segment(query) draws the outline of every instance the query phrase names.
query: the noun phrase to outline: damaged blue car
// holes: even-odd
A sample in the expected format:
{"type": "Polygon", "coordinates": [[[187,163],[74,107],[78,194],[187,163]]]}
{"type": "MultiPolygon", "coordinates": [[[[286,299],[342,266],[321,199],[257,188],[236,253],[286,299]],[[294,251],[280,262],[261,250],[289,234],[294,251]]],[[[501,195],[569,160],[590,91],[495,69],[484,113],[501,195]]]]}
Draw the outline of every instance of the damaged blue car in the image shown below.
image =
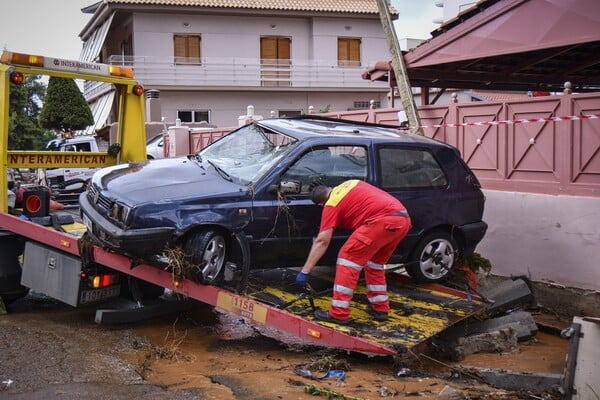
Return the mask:
{"type": "MultiPolygon", "coordinates": [[[[93,241],[114,251],[151,263],[168,263],[167,253],[179,249],[195,268],[192,278],[199,282],[216,285],[243,279],[250,269],[258,269],[301,266],[318,231],[321,209],[310,201],[309,192],[317,184],[336,185],[348,179],[361,179],[380,187],[401,200],[411,215],[413,228],[398,247],[389,264],[404,264],[406,272],[417,282],[437,282],[446,278],[458,258],[471,254],[484,236],[488,225],[482,219],[485,199],[477,179],[454,147],[422,136],[401,132],[393,127],[312,116],[260,120],[244,126],[228,134],[197,153],[186,156],[119,165],[100,170],[93,177],[88,189],[79,199],[83,220],[93,241]]],[[[337,253],[350,232],[337,230],[327,253],[321,260],[320,265],[334,265],[337,253]]]]}

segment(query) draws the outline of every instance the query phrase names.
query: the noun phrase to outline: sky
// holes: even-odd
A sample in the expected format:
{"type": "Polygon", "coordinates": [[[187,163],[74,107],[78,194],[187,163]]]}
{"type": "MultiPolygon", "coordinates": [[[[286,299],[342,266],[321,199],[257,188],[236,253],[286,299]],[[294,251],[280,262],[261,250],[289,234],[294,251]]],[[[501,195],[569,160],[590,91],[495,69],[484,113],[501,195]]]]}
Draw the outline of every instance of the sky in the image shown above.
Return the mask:
{"type": "Polygon", "coordinates": [[[431,22],[435,19],[442,19],[443,9],[435,6],[433,0],[391,0],[392,5],[395,7],[399,14],[398,18],[394,24],[396,28],[396,35],[399,40],[404,38],[419,39],[427,39],[431,37],[430,33],[440,25],[431,22]]]}
{"type": "MultiPolygon", "coordinates": [[[[5,6],[0,14],[0,50],[4,50],[50,56],[55,58],[78,59],[82,48],[82,43],[78,35],[90,19],[90,15],[81,13],[82,8],[94,4],[97,0],[20,0],[11,6],[5,6]]],[[[399,19],[395,22],[398,39],[407,38],[427,39],[436,26],[431,20],[441,17],[442,9],[434,6],[434,0],[392,0],[392,4],[399,12],[399,19]]]]}

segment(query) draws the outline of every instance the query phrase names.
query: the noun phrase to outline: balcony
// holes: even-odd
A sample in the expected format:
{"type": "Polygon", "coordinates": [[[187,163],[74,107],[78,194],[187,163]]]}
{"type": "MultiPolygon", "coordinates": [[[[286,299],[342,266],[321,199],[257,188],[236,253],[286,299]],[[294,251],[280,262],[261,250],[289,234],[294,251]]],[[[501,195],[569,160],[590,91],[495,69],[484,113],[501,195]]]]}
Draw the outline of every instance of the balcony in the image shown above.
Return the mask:
{"type": "Polygon", "coordinates": [[[388,91],[386,83],[366,81],[360,77],[365,67],[340,67],[336,63],[314,60],[265,60],[233,57],[225,58],[204,58],[195,60],[152,56],[122,56],[112,55],[108,60],[109,64],[130,66],[134,68],[136,80],[149,87],[196,87],[238,90],[259,88],[295,90],[329,90],[334,89],[338,91],[358,90],[363,91],[388,91]]]}

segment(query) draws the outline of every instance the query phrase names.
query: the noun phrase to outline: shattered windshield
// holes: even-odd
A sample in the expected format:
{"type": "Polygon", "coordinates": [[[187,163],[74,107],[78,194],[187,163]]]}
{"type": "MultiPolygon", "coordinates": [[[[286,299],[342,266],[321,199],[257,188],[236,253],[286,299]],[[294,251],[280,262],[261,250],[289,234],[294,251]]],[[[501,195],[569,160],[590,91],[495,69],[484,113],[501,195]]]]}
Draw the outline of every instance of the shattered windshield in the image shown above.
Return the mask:
{"type": "Polygon", "coordinates": [[[259,126],[251,124],[231,133],[199,152],[201,159],[211,165],[223,177],[244,185],[255,183],[281,159],[286,154],[292,150],[297,144],[296,140],[288,136],[266,130],[259,126]]]}

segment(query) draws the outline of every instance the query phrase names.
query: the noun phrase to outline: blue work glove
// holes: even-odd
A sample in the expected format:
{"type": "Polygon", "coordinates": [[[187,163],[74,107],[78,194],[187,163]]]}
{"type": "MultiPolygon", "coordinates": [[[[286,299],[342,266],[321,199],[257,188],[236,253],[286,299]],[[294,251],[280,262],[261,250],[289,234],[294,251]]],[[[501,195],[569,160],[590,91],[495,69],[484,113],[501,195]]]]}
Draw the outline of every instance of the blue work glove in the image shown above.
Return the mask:
{"type": "Polygon", "coordinates": [[[308,283],[309,277],[310,275],[301,271],[297,274],[296,280],[296,284],[300,290],[305,288],[307,283],[308,283]]]}

